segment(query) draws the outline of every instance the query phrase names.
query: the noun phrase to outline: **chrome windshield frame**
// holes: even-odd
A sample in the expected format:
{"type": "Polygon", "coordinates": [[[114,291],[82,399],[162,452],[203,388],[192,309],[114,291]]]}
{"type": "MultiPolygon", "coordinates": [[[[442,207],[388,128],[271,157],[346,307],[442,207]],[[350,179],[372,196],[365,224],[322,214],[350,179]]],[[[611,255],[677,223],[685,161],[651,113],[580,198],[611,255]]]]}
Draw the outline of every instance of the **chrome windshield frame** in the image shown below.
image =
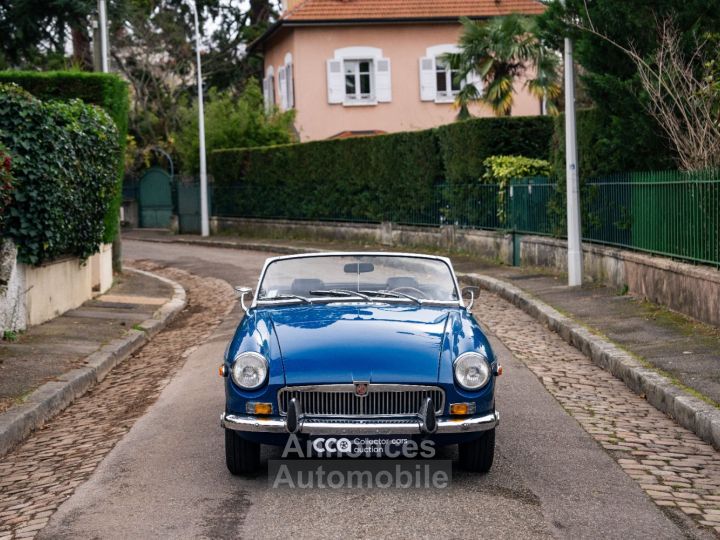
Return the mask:
{"type": "MultiPolygon", "coordinates": [[[[250,308],[273,306],[293,306],[306,305],[303,301],[296,299],[282,299],[276,300],[268,299],[258,300],[258,294],[267,270],[270,265],[278,261],[308,258],[333,257],[343,256],[370,257],[374,256],[385,257],[412,258],[439,261],[446,265],[450,273],[458,299],[457,301],[429,300],[423,299],[422,305],[431,306],[437,306],[464,307],[461,290],[453,267],[450,259],[446,257],[413,253],[391,252],[312,252],[308,253],[279,256],[266,259],[262,269],[250,308]]],[[[334,297],[318,297],[308,298],[309,305],[348,302],[361,302],[367,304],[368,302],[360,297],[334,297]]],[[[383,298],[372,298],[372,304],[405,304],[418,305],[409,299],[383,298]]]]}

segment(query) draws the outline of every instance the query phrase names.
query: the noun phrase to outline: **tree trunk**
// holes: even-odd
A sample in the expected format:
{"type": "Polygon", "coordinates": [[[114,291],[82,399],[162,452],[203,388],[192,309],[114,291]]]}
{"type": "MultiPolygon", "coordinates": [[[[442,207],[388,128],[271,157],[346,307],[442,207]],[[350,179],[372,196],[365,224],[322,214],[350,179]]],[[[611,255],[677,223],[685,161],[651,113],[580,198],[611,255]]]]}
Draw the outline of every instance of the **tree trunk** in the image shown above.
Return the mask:
{"type": "Polygon", "coordinates": [[[73,53],[73,62],[84,70],[89,71],[93,70],[93,59],[89,35],[86,28],[79,26],[73,26],[71,30],[73,53]]]}
{"type": "Polygon", "coordinates": [[[265,23],[269,20],[271,9],[269,4],[269,0],[250,0],[250,12],[249,21],[251,26],[261,23],[265,23]]]}

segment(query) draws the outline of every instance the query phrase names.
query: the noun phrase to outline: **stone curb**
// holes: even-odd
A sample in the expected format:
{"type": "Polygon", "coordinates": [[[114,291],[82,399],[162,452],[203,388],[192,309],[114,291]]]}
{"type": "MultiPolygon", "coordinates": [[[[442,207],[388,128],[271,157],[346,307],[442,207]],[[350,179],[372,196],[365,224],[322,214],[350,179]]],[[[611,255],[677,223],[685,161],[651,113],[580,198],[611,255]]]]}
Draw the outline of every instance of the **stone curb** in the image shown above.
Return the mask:
{"type": "Polygon", "coordinates": [[[118,364],[123,361],[143,346],[156,334],[171,322],[174,318],[186,305],[186,293],[183,287],[172,280],[147,272],[131,268],[125,268],[126,271],[142,274],[164,282],[173,287],[173,296],[148,319],[139,325],[144,331],[132,329],[124,337],[115,339],[86,358],[86,365],[72,370],[37,388],[21,405],[13,407],[0,415],[0,456],[4,455],[13,447],[24,440],[29,434],[61,411],[99,382],[118,364]]]}
{"type": "Polygon", "coordinates": [[[566,341],[581,351],[600,367],[621,380],[634,392],[647,400],[652,405],[672,418],[678,423],[718,449],[720,449],[720,410],[681,389],[665,377],[643,365],[631,355],[607,340],[594,334],[580,324],[524,291],[499,279],[477,274],[458,274],[459,279],[493,292],[521,309],[557,333],[566,341]]]}

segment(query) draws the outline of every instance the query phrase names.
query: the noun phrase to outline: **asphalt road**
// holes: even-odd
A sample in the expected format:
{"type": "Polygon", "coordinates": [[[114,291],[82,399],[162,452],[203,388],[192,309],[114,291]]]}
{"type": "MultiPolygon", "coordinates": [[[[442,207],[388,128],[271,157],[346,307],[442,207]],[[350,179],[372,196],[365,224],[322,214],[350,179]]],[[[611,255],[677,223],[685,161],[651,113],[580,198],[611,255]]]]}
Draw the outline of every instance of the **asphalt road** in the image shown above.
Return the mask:
{"type": "MultiPolygon", "coordinates": [[[[42,533],[41,538],[162,538],[351,537],[424,536],[511,538],[684,538],[690,534],[664,514],[541,385],[535,376],[494,338],[493,344],[506,372],[499,381],[498,404],[503,419],[498,429],[495,466],[485,477],[454,470],[451,487],[444,490],[279,490],[269,488],[266,474],[250,480],[231,476],[224,465],[223,433],[217,418],[223,407],[223,386],[216,369],[240,315],[238,308],[207,342],[199,345],[156,402],[98,467],[92,477],[65,502],[42,533]]],[[[127,259],[150,259],[200,275],[222,278],[232,284],[255,286],[261,265],[268,254],[210,248],[125,241],[124,254],[127,259]]],[[[263,459],[279,456],[279,450],[265,447],[263,459]]],[[[454,458],[454,448],[446,454],[454,458]]]]}

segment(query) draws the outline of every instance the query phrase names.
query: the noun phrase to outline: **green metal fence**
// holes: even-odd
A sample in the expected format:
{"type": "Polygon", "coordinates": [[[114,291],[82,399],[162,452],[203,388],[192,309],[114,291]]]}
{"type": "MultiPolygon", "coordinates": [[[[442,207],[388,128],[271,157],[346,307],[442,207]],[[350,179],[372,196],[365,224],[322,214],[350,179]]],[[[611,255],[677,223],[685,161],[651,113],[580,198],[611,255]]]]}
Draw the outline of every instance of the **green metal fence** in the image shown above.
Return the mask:
{"type": "MultiPolygon", "coordinates": [[[[316,204],[312,193],[298,194],[290,205],[280,209],[273,204],[273,193],[239,186],[214,186],[214,216],[230,217],[355,222],[391,221],[399,224],[432,227],[452,225],[462,228],[498,230],[563,237],[565,233],[565,191],[544,177],[514,180],[504,188],[490,184],[443,184],[429,192],[411,193],[402,208],[385,206],[380,197],[367,196],[361,203],[350,205],[341,211],[316,204]]],[[[583,240],[720,266],[720,171],[692,172],[671,172],[627,173],[586,181],[582,189],[583,240]]]]}

